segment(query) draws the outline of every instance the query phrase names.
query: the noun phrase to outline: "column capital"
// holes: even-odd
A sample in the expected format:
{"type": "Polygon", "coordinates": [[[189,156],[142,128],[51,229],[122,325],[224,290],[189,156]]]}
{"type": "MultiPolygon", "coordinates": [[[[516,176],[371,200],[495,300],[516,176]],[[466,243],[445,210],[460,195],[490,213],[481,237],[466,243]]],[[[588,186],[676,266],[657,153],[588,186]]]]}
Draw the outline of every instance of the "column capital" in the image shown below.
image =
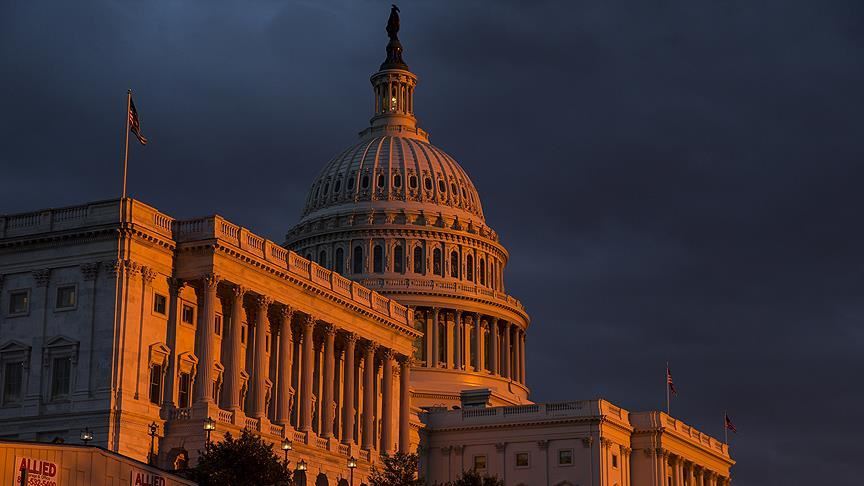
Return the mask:
{"type": "Polygon", "coordinates": [[[141,266],[141,275],[142,281],[144,285],[150,285],[158,273],[151,268],[146,266],[141,266]]]}
{"type": "Polygon", "coordinates": [[[314,327],[314,326],[317,321],[318,320],[316,316],[312,314],[306,314],[303,321],[304,327],[311,328],[309,327],[314,327]]]}
{"type": "Polygon", "coordinates": [[[235,298],[242,298],[248,292],[247,288],[241,285],[234,285],[231,289],[233,294],[235,298]]]}
{"type": "Polygon", "coordinates": [[[353,344],[357,342],[359,338],[358,334],[357,334],[353,332],[346,332],[345,335],[345,339],[347,343],[351,343],[353,344]]]}
{"type": "MultiPolygon", "coordinates": [[[[84,263],[79,266],[84,280],[89,281],[95,280],[98,272],[99,262],[95,262],[93,263],[84,263]]],[[[0,275],[0,289],[2,289],[3,283],[3,277],[4,276],[0,275]]]]}
{"type": "Polygon", "coordinates": [[[416,360],[413,356],[407,355],[397,355],[396,359],[400,364],[406,366],[410,367],[415,365],[416,364],[416,360]]]}
{"type": "Polygon", "coordinates": [[[255,298],[256,305],[260,308],[265,309],[271,304],[273,303],[273,299],[271,297],[264,295],[257,295],[255,298]]]}
{"type": "Polygon", "coordinates": [[[291,306],[287,305],[284,305],[278,308],[278,315],[284,319],[291,319],[295,311],[291,306]]]}
{"type": "Polygon", "coordinates": [[[32,276],[36,283],[38,287],[47,287],[50,277],[50,269],[39,269],[31,271],[32,276]]]}
{"type": "Polygon", "coordinates": [[[390,360],[394,358],[395,354],[395,352],[390,348],[383,348],[382,354],[382,358],[386,360],[390,360]]]}
{"type": "Polygon", "coordinates": [[[370,340],[367,340],[365,346],[367,354],[368,353],[372,353],[374,354],[376,350],[380,347],[380,345],[374,341],[370,340]]]}
{"type": "Polygon", "coordinates": [[[325,323],[322,325],[322,329],[325,335],[329,337],[330,336],[335,336],[336,332],[336,326],[331,323],[325,323]]]}
{"type": "Polygon", "coordinates": [[[170,277],[168,281],[169,285],[169,292],[173,297],[177,297],[187,285],[185,281],[182,279],[174,277],[170,277]]]}
{"type": "Polygon", "coordinates": [[[210,273],[202,276],[201,279],[202,284],[205,290],[213,290],[217,287],[219,282],[222,280],[220,276],[214,273],[210,273]]]}

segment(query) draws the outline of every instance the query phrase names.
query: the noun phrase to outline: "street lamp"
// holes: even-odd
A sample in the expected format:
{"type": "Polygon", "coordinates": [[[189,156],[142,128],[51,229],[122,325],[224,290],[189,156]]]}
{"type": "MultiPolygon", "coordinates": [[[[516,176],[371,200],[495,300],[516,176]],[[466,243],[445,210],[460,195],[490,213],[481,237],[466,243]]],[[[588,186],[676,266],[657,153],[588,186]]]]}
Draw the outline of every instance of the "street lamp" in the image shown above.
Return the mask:
{"type": "Polygon", "coordinates": [[[353,486],[353,480],[354,470],[357,466],[357,462],[356,457],[352,456],[348,459],[347,464],[348,469],[349,467],[350,473],[350,485],[353,486]]]}
{"type": "Polygon", "coordinates": [[[93,434],[89,429],[89,427],[85,427],[85,429],[81,430],[80,434],[80,438],[85,445],[89,443],[89,441],[93,440],[93,434]]]}
{"type": "Polygon", "coordinates": [[[292,441],[287,438],[284,438],[281,444],[281,447],[284,452],[284,460],[286,467],[288,464],[288,453],[293,449],[293,445],[292,441]]]}
{"type": "Polygon", "coordinates": [[[306,464],[305,460],[302,459],[298,462],[297,466],[297,470],[300,471],[306,471],[307,469],[307,462],[306,464]]]}
{"type": "Polygon", "coordinates": [[[211,432],[216,429],[216,422],[209,416],[205,419],[203,427],[207,434],[206,445],[209,446],[211,439],[211,432]]]}
{"type": "Polygon", "coordinates": [[[155,461],[154,452],[154,445],[155,437],[158,431],[158,426],[154,420],[149,426],[149,434],[151,438],[150,449],[150,454],[148,460],[148,464],[152,465],[155,461]]]}

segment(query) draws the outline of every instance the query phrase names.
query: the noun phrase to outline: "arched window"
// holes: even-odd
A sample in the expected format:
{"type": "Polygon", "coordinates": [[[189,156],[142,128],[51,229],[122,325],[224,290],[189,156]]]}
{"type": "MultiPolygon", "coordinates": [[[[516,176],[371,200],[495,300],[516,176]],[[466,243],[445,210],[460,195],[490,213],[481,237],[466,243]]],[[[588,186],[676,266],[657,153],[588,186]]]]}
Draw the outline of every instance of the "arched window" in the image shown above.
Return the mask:
{"type": "Polygon", "coordinates": [[[364,175],[362,178],[361,183],[363,189],[364,187],[364,189],[369,187],[369,177],[368,175],[364,175]]]}
{"type": "Polygon", "coordinates": [[[327,266],[327,254],[325,250],[321,250],[319,253],[318,262],[319,265],[326,268],[327,266]]]}
{"type": "Polygon", "coordinates": [[[424,184],[425,188],[427,191],[431,191],[433,187],[432,179],[428,177],[427,176],[424,180],[424,184]]]}
{"type": "Polygon", "coordinates": [[[383,273],[383,249],[381,245],[375,245],[373,249],[373,271],[376,273],[383,273]]]}
{"type": "Polygon", "coordinates": [[[344,250],[341,248],[337,248],[335,252],[334,265],[334,270],[338,273],[344,273],[344,250]]]}
{"type": "Polygon", "coordinates": [[[435,248],[433,252],[433,274],[440,276],[442,275],[442,253],[439,248],[435,248]]]}
{"type": "Polygon", "coordinates": [[[385,183],[385,178],[383,174],[379,174],[377,178],[377,187],[381,188],[384,187],[385,183]]]}
{"type": "Polygon", "coordinates": [[[485,262],[484,258],[481,257],[479,261],[479,274],[480,284],[482,285],[486,285],[486,271],[485,262]]]}
{"type": "Polygon", "coordinates": [[[460,262],[459,255],[457,251],[453,251],[451,254],[450,265],[450,273],[453,278],[459,278],[459,266],[460,262]]]}
{"type": "Polygon", "coordinates": [[[413,269],[414,273],[420,274],[424,274],[424,262],[423,251],[420,246],[416,246],[413,251],[413,269]]]}
{"type": "Polygon", "coordinates": [[[399,176],[398,174],[394,176],[393,181],[393,186],[400,189],[402,180],[400,174],[399,176]]]}
{"type": "Polygon", "coordinates": [[[340,191],[341,187],[341,178],[339,179],[337,179],[334,185],[334,193],[338,193],[340,191]]]}
{"type": "Polygon", "coordinates": [[[353,273],[358,274],[363,273],[363,249],[359,246],[355,246],[353,253],[353,273]]]}
{"type": "Polygon", "coordinates": [[[411,189],[417,189],[418,185],[417,178],[414,174],[409,177],[409,185],[411,189]]]}
{"type": "Polygon", "coordinates": [[[446,183],[441,179],[439,179],[438,182],[438,188],[440,193],[446,193],[447,189],[446,187],[446,183]]]}
{"type": "Polygon", "coordinates": [[[401,245],[395,245],[393,253],[393,266],[394,272],[399,273],[403,273],[404,269],[404,260],[403,249],[401,245]]]}
{"type": "Polygon", "coordinates": [[[329,182],[326,182],[324,186],[323,195],[327,195],[329,191],[329,182]]]}
{"type": "Polygon", "coordinates": [[[469,254],[466,257],[466,280],[474,282],[473,256],[469,254]]]}

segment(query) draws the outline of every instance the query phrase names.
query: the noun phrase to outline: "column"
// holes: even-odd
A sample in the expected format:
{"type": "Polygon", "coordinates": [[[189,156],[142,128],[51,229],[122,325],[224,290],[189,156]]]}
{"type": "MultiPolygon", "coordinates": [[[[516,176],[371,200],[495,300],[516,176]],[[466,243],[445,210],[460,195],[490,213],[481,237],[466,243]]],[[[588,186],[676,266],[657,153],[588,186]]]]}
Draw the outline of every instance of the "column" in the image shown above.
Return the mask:
{"type": "Polygon", "coordinates": [[[484,360],[483,357],[483,326],[479,315],[477,315],[474,323],[475,339],[475,372],[482,372],[484,368],[483,365],[484,360]]]}
{"type": "Polygon", "coordinates": [[[462,310],[455,310],[455,328],[454,332],[455,336],[454,341],[454,369],[463,369],[464,349],[464,329],[462,319],[462,310]]]}
{"type": "Polygon", "coordinates": [[[335,355],[334,351],[335,341],[335,327],[329,323],[324,326],[325,337],[324,344],[324,355],[323,372],[324,374],[322,400],[321,402],[323,422],[320,428],[321,433],[321,437],[328,438],[333,437],[333,428],[335,407],[334,396],[334,387],[335,355]]]}
{"type": "Polygon", "coordinates": [[[451,314],[448,311],[445,315],[446,337],[446,364],[448,369],[454,369],[455,340],[455,328],[453,320],[449,319],[451,314]]]}
{"type": "Polygon", "coordinates": [[[524,384],[527,382],[526,377],[526,368],[525,347],[526,333],[520,329],[519,333],[520,339],[520,357],[519,361],[520,371],[520,382],[524,384]]]}
{"type": "Polygon", "coordinates": [[[301,395],[301,412],[299,426],[299,430],[304,432],[311,431],[312,427],[312,393],[314,362],[314,327],[316,319],[313,315],[307,314],[303,325],[302,360],[301,395]]]}
{"type": "Polygon", "coordinates": [[[499,318],[493,318],[490,322],[491,330],[491,335],[490,339],[491,347],[491,357],[490,364],[492,374],[500,374],[499,363],[499,341],[498,328],[499,318]]]}
{"type": "Polygon", "coordinates": [[[432,358],[430,367],[437,368],[438,366],[440,353],[439,324],[438,318],[440,309],[436,307],[432,309],[433,316],[432,323],[432,358]]]}
{"type": "Polygon", "coordinates": [[[219,277],[214,274],[208,274],[202,278],[203,303],[202,310],[202,317],[198,330],[199,360],[197,372],[196,402],[213,402],[212,392],[214,356],[214,342],[215,310],[219,277]]]}
{"type": "Polygon", "coordinates": [[[251,415],[256,418],[262,418],[266,416],[266,380],[268,379],[269,371],[266,349],[268,324],[268,319],[267,315],[269,306],[272,300],[265,296],[258,296],[256,299],[256,313],[253,378],[254,388],[251,415]]]}
{"type": "Polygon", "coordinates": [[[502,376],[507,379],[511,379],[511,325],[509,322],[505,322],[504,329],[502,357],[502,376]]]}
{"type": "Polygon", "coordinates": [[[382,380],[382,414],[381,451],[388,454],[392,452],[394,448],[393,431],[393,369],[394,364],[393,359],[393,352],[389,349],[385,349],[383,353],[382,360],[383,373],[382,380]]]}
{"type": "Polygon", "coordinates": [[[405,453],[410,453],[410,439],[411,435],[410,430],[411,400],[411,396],[409,387],[410,381],[410,375],[411,361],[410,357],[404,356],[400,359],[400,400],[399,423],[399,451],[405,453]]]}
{"type": "Polygon", "coordinates": [[[429,313],[428,309],[423,311],[424,320],[426,332],[425,333],[426,355],[426,367],[430,368],[434,366],[433,355],[433,327],[432,322],[429,318],[429,313]]]}
{"type": "Polygon", "coordinates": [[[346,338],[345,355],[343,369],[343,395],[342,424],[341,428],[342,432],[342,444],[351,444],[354,440],[354,392],[355,348],[357,339],[357,335],[353,333],[347,333],[346,338]]]}
{"type": "MultiPolygon", "coordinates": [[[[290,421],[291,379],[291,374],[293,358],[293,338],[291,324],[293,313],[293,309],[287,306],[283,306],[280,310],[279,336],[278,383],[276,422],[283,425],[288,425],[290,421]]],[[[239,348],[239,333],[238,335],[238,350],[239,348]]]]}
{"type": "Polygon", "coordinates": [[[364,365],[363,418],[362,445],[362,449],[371,450],[374,445],[375,430],[374,429],[374,412],[375,398],[374,394],[375,366],[374,360],[377,344],[371,341],[367,345],[365,350],[364,365]]]}
{"type": "Polygon", "coordinates": [[[175,381],[178,374],[177,359],[177,347],[176,343],[177,331],[181,317],[180,306],[180,295],[185,287],[185,283],[181,280],[176,278],[169,279],[169,292],[171,300],[169,310],[169,314],[167,334],[167,345],[170,349],[168,367],[163,394],[163,407],[170,408],[176,406],[176,388],[175,381]]]}

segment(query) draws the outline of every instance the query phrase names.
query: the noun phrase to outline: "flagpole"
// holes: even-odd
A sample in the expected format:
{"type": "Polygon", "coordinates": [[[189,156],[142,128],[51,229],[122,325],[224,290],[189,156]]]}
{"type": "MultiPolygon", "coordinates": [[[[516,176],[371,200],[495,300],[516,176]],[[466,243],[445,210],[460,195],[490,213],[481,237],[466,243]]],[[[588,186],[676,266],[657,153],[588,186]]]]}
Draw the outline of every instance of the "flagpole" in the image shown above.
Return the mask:
{"type": "Polygon", "coordinates": [[[724,427],[724,440],[728,448],[728,428],[727,419],[728,415],[726,410],[724,410],[723,429],[724,427]]]}
{"type": "Polygon", "coordinates": [[[665,380],[666,394],[667,415],[671,415],[670,401],[670,397],[669,374],[669,365],[667,360],[666,365],[665,380]]]}
{"type": "Polygon", "coordinates": [[[128,159],[129,134],[130,128],[130,114],[132,90],[128,88],[127,95],[126,118],[125,127],[126,125],[125,136],[124,161],[123,166],[123,171],[122,190],[121,201],[126,198],[127,192],[127,181],[128,159]]]}

